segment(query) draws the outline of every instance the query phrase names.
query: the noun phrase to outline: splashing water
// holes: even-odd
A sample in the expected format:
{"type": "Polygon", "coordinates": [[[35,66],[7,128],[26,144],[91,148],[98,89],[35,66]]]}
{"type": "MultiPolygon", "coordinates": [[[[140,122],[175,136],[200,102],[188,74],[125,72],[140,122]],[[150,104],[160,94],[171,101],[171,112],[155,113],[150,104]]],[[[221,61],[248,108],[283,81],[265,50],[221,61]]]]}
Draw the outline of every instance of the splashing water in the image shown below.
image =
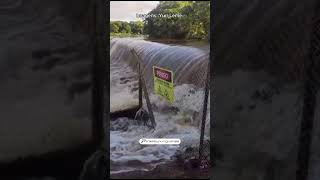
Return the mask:
{"type": "Polygon", "coordinates": [[[186,47],[175,45],[176,46],[171,45],[171,46],[159,43],[145,41],[143,40],[136,40],[117,38],[111,39],[110,57],[111,61],[118,62],[120,61],[128,63],[134,70],[137,70],[137,62],[135,58],[132,54],[130,50],[134,49],[141,61],[143,75],[149,88],[153,88],[152,69],[153,66],[160,66],[163,68],[173,70],[174,74],[174,85],[189,84],[193,84],[199,87],[203,87],[205,84],[206,76],[206,72],[209,62],[209,51],[204,51],[200,49],[191,47],[186,47]]]}
{"type": "MultiPolygon", "coordinates": [[[[201,120],[204,96],[204,86],[206,71],[208,63],[208,54],[200,49],[180,46],[172,46],[144,41],[139,40],[121,39],[113,39],[111,42],[110,82],[111,86],[111,112],[117,109],[124,109],[138,104],[137,82],[136,61],[130,51],[134,47],[142,61],[144,75],[150,96],[155,118],[157,125],[156,129],[152,130],[145,126],[140,125],[137,121],[125,117],[116,119],[110,122],[110,146],[111,174],[141,170],[146,171],[151,170],[161,163],[173,160],[175,155],[178,151],[183,152],[187,147],[199,147],[200,131],[200,124],[201,120]],[[172,70],[175,76],[175,100],[172,105],[157,95],[152,93],[153,86],[152,69],[153,64],[159,66],[172,70]],[[140,138],[177,138],[181,139],[181,145],[142,145],[138,143],[140,138]]],[[[209,139],[210,119],[210,113],[207,111],[205,138],[209,139]]]]}

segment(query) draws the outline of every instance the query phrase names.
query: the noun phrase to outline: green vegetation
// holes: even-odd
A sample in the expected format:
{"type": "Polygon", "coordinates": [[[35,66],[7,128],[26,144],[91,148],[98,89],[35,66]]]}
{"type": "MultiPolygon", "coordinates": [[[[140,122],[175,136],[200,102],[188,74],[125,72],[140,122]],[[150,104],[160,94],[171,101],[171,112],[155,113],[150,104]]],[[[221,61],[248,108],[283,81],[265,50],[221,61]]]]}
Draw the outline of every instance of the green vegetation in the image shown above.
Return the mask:
{"type": "Polygon", "coordinates": [[[149,35],[150,38],[162,38],[185,39],[209,39],[210,33],[210,1],[161,1],[158,6],[149,13],[150,17],[145,19],[145,33],[149,35]],[[161,14],[174,15],[181,14],[181,17],[173,17],[167,18],[158,16],[154,17],[150,16],[153,14],[157,15],[161,14]]]}
{"type": "Polygon", "coordinates": [[[157,7],[147,14],[147,18],[143,21],[128,22],[118,21],[114,21],[110,23],[110,30],[111,36],[117,36],[124,37],[128,36],[145,34],[154,39],[205,39],[209,40],[210,34],[210,1],[160,1],[157,7]]]}
{"type": "Polygon", "coordinates": [[[111,21],[110,24],[110,31],[111,35],[118,36],[127,36],[138,35],[143,34],[144,24],[142,21],[133,21],[129,22],[121,21],[111,21]]]}

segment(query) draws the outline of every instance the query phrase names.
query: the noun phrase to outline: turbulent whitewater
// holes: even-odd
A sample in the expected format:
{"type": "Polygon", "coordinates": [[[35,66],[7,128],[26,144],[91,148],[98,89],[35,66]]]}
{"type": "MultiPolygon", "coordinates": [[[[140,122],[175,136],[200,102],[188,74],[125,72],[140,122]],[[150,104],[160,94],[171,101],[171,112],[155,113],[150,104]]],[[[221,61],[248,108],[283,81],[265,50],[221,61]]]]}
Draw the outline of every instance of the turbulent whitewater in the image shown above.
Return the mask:
{"type": "MultiPolygon", "coordinates": [[[[136,61],[131,53],[131,48],[136,51],[141,61],[143,74],[148,88],[157,126],[155,130],[151,130],[135,121],[126,117],[114,119],[110,122],[110,145],[111,173],[116,173],[132,171],[139,169],[147,171],[153,169],[157,165],[174,159],[175,155],[179,152],[183,152],[186,148],[191,147],[197,148],[199,146],[200,130],[200,123],[202,114],[204,95],[204,87],[209,59],[209,52],[197,48],[174,45],[169,45],[141,40],[123,39],[114,39],[111,41],[110,58],[110,94],[111,98],[110,102],[111,112],[132,107],[138,104],[138,81],[136,61]],[[174,71],[175,96],[175,100],[173,104],[169,104],[167,101],[152,93],[153,89],[152,66],[156,65],[174,71]],[[181,138],[181,145],[140,145],[138,141],[141,138],[181,138]]],[[[209,131],[210,115],[208,110],[206,122],[205,138],[209,140],[209,131]]]]}

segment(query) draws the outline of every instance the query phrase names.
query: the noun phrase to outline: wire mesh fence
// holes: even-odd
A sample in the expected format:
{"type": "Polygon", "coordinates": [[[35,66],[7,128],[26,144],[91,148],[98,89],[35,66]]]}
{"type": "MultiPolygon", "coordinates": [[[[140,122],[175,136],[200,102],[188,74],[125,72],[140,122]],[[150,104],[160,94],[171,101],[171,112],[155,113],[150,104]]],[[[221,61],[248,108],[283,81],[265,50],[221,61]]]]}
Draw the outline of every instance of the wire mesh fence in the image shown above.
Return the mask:
{"type": "Polygon", "coordinates": [[[210,166],[210,102],[208,81],[209,69],[209,48],[202,49],[198,47],[192,47],[153,42],[142,40],[119,38],[113,38],[110,44],[110,109],[111,113],[110,132],[110,138],[114,140],[110,145],[110,151],[111,173],[121,171],[138,171],[142,169],[133,165],[139,161],[150,173],[163,166],[155,164],[161,163],[167,167],[175,167],[171,170],[178,174],[167,175],[168,177],[179,176],[193,176],[197,173],[202,177],[207,177],[210,166]],[[181,144],[155,144],[149,145],[141,144],[147,139],[179,139],[181,144]]]}
{"type": "Polygon", "coordinates": [[[211,166],[210,153],[210,140],[205,140],[201,147],[200,148],[202,152],[201,151],[201,156],[200,154],[199,152],[200,168],[202,170],[209,170],[211,166]]]}
{"type": "MultiPolygon", "coordinates": [[[[137,61],[136,70],[139,75],[139,105],[140,109],[137,114],[138,120],[143,120],[139,114],[142,111],[148,114],[147,118],[149,122],[144,123],[145,125],[149,124],[151,128],[156,128],[156,124],[154,114],[154,110],[161,114],[168,114],[172,113],[176,115],[180,113],[180,115],[183,114],[182,119],[183,123],[190,123],[199,130],[198,143],[199,145],[191,149],[192,156],[187,158],[195,158],[198,162],[196,167],[202,170],[209,170],[210,166],[210,135],[209,131],[210,127],[210,117],[209,98],[210,66],[201,70],[201,73],[196,73],[196,78],[193,77],[193,81],[197,78],[199,81],[203,81],[196,86],[185,83],[181,82],[178,86],[173,86],[174,82],[173,77],[181,75],[177,73],[176,69],[172,69],[168,66],[157,64],[156,63],[148,66],[144,66],[143,60],[133,48],[131,51],[137,61]],[[147,87],[145,79],[147,78],[146,73],[151,66],[153,69],[153,80],[153,85],[147,87]],[[192,113],[190,113],[190,107],[197,105],[198,108],[194,109],[192,113]],[[157,104],[159,99],[162,103],[161,105],[157,104]],[[180,88],[186,86],[188,87],[186,89],[180,88]],[[172,92],[170,92],[170,88],[172,88],[172,92]],[[170,80],[172,84],[170,87],[170,80]],[[182,104],[185,106],[178,106],[182,104]],[[202,87],[198,86],[202,84],[202,87]],[[188,97],[190,101],[188,103],[188,97]],[[159,112],[159,106],[161,107],[159,112]],[[184,92],[180,91],[184,90],[184,92]]],[[[184,73],[180,71],[179,73],[184,73]]]]}

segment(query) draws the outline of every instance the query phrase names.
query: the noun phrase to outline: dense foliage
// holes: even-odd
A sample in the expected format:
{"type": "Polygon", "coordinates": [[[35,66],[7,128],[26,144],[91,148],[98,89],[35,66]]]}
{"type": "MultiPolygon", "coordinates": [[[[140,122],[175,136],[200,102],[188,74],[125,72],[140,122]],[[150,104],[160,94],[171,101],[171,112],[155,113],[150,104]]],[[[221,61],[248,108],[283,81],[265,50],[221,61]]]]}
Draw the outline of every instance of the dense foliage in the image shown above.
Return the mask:
{"type": "Polygon", "coordinates": [[[210,35],[210,1],[160,1],[159,5],[148,14],[149,16],[144,20],[145,24],[144,32],[150,36],[148,37],[155,38],[164,38],[187,39],[208,39],[210,35]],[[163,17],[163,15],[173,15],[169,18],[167,17],[163,17]],[[181,15],[179,17],[174,15],[181,15]],[[157,16],[151,16],[155,14],[157,16]]]}
{"type": "Polygon", "coordinates": [[[129,22],[123,21],[111,21],[110,24],[110,33],[116,33],[133,34],[143,34],[144,24],[142,21],[133,21],[129,22]]]}
{"type": "Polygon", "coordinates": [[[209,39],[210,33],[210,1],[161,1],[156,8],[149,12],[143,22],[141,21],[134,21],[129,22],[121,21],[112,21],[110,24],[110,31],[111,35],[128,34],[143,34],[147,35],[151,38],[155,38],[157,39],[161,38],[176,39],[209,39]]]}

